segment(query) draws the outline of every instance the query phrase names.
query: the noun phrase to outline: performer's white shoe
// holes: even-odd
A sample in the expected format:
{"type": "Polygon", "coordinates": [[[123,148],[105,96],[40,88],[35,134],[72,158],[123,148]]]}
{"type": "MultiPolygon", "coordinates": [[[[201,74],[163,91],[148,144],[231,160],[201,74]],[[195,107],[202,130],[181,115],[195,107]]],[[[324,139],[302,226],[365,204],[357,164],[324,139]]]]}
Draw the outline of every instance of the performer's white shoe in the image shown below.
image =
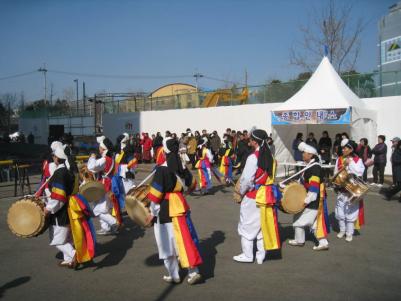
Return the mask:
{"type": "Polygon", "coordinates": [[[337,235],[337,239],[338,237],[340,239],[344,237],[345,233],[345,232],[340,231],[337,235]]]}
{"type": "Polygon", "coordinates": [[[347,242],[351,242],[353,240],[353,236],[351,235],[346,235],[345,241],[346,239],[347,242]]]}
{"type": "Polygon", "coordinates": [[[239,262],[248,263],[252,263],[253,261],[253,259],[246,256],[243,253],[233,257],[233,260],[239,262]]]}
{"type": "Polygon", "coordinates": [[[200,282],[202,278],[201,274],[197,273],[191,273],[193,274],[189,274],[187,282],[189,283],[187,284],[193,285],[200,282]]]}
{"type": "Polygon", "coordinates": [[[263,258],[263,260],[261,259],[256,258],[256,263],[260,265],[263,264],[264,260],[263,258]]]}
{"type": "Polygon", "coordinates": [[[314,245],[313,250],[318,251],[327,250],[329,249],[329,245],[317,245],[319,246],[315,246],[314,245]]]}
{"type": "Polygon", "coordinates": [[[290,240],[288,241],[289,245],[294,246],[298,246],[303,247],[305,243],[300,243],[295,240],[290,240]]]}
{"type": "Polygon", "coordinates": [[[172,283],[179,284],[181,282],[180,278],[174,278],[171,276],[163,276],[163,280],[168,283],[172,283]]]}

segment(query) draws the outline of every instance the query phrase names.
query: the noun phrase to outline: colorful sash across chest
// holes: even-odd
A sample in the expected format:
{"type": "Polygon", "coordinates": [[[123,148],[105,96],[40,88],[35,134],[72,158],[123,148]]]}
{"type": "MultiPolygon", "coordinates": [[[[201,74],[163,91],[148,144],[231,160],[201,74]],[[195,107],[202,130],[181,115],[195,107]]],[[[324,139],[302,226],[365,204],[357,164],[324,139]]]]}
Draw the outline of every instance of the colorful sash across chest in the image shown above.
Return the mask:
{"type": "Polygon", "coordinates": [[[89,205],[86,199],[82,195],[78,194],[73,196],[69,200],[68,213],[70,220],[71,231],[77,256],[77,261],[81,263],[89,261],[93,259],[95,255],[95,248],[96,242],[95,229],[91,217],[91,210],[89,205]]]}
{"type": "Polygon", "coordinates": [[[65,188],[63,184],[59,183],[52,183],[51,192],[51,198],[62,202],[65,203],[67,202],[67,196],[65,188]]]}
{"type": "Polygon", "coordinates": [[[260,210],[260,220],[263,239],[264,245],[265,250],[275,250],[281,248],[281,244],[278,225],[277,210],[276,206],[277,200],[275,191],[276,187],[274,185],[274,177],[276,170],[276,163],[274,160],[273,164],[273,168],[272,177],[267,176],[265,183],[262,185],[258,185],[258,186],[255,198],[256,203],[260,210]]]}

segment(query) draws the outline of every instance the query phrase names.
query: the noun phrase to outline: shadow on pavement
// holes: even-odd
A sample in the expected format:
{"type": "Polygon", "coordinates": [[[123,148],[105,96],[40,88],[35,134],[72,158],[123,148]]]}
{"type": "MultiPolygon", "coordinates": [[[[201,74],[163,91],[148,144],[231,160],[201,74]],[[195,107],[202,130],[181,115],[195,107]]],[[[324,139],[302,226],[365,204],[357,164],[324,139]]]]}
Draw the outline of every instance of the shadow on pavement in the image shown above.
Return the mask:
{"type": "Polygon", "coordinates": [[[337,219],[335,218],[335,214],[333,211],[329,216],[329,223],[331,227],[331,229],[330,230],[335,232],[338,233],[339,231],[339,227],[337,219]]]}
{"type": "Polygon", "coordinates": [[[219,230],[213,232],[209,238],[204,239],[200,241],[200,252],[204,263],[200,267],[200,273],[202,274],[203,280],[207,281],[206,280],[214,277],[214,273],[216,262],[217,246],[225,241],[225,233],[219,230]]]}
{"type": "Polygon", "coordinates": [[[13,280],[5,284],[0,287],[0,298],[2,298],[5,292],[10,289],[13,288],[17,287],[24,284],[25,283],[30,281],[31,277],[27,276],[23,276],[25,277],[20,277],[13,280]]]}
{"type": "Polygon", "coordinates": [[[120,263],[126,255],[128,250],[132,248],[134,240],[144,236],[145,232],[144,230],[136,225],[129,219],[124,219],[124,227],[119,234],[115,236],[112,240],[102,244],[97,244],[96,257],[97,257],[107,253],[106,257],[99,262],[95,263],[96,269],[106,268],[107,267],[114,266],[120,263]]]}
{"type": "Polygon", "coordinates": [[[158,253],[156,253],[152,255],[145,259],[145,264],[148,266],[162,266],[163,264],[163,262],[159,257],[158,253]]]}

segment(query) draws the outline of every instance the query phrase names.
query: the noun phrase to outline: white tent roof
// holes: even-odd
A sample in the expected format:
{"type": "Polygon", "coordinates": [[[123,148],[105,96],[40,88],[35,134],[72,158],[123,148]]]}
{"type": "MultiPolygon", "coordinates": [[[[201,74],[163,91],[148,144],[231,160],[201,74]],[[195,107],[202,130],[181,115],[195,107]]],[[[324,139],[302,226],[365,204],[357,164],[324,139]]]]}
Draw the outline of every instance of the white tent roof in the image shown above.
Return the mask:
{"type": "Polygon", "coordinates": [[[327,57],[324,57],[320,64],[306,84],[294,95],[280,106],[275,109],[275,111],[297,110],[327,109],[332,108],[342,108],[355,107],[364,108],[365,104],[359,99],[343,81],[333,67],[327,57]]]}

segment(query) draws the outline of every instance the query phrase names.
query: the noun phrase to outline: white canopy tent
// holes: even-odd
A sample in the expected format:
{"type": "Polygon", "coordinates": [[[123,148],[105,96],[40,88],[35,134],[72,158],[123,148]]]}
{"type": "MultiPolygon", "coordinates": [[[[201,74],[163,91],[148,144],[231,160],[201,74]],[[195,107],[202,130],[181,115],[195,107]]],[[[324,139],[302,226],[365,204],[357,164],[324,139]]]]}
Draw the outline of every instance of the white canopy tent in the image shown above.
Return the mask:
{"type": "Polygon", "coordinates": [[[343,81],[333,67],[327,57],[324,57],[320,64],[306,84],[292,97],[272,111],[272,131],[276,146],[276,159],[280,162],[286,161],[289,162],[293,161],[292,143],[298,132],[303,133],[306,139],[307,134],[313,132],[318,142],[321,134],[326,129],[329,133],[330,137],[334,140],[335,134],[344,132],[348,133],[351,139],[358,141],[362,138],[367,138],[371,144],[376,142],[376,113],[367,109],[364,103],[351,90],[343,81]]]}

